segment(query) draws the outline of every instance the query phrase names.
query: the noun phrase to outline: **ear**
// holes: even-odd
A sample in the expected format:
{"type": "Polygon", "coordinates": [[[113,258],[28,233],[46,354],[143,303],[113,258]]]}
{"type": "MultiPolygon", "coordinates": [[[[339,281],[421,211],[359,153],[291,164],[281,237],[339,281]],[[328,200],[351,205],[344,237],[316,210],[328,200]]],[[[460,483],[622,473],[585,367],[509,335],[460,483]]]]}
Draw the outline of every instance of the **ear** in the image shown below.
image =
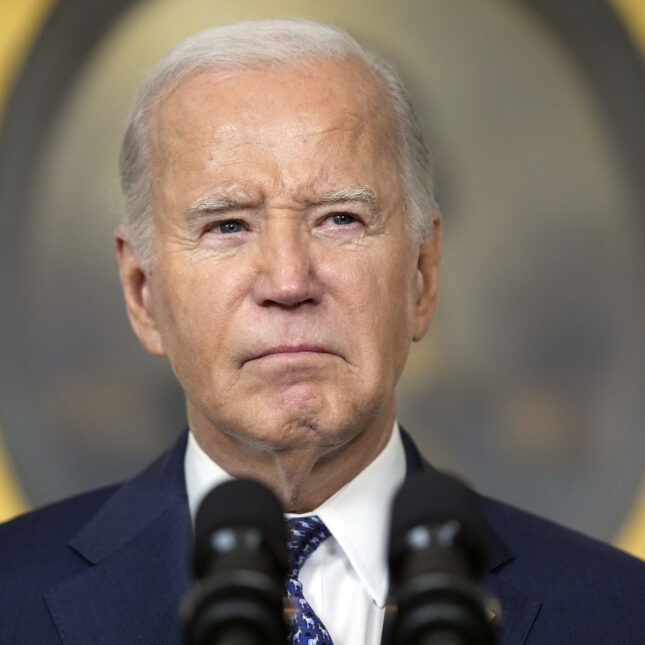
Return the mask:
{"type": "Polygon", "coordinates": [[[162,339],[155,318],[148,270],[143,267],[139,256],[128,239],[124,228],[120,226],[115,232],[115,240],[116,252],[119,268],[119,274],[125,300],[129,320],[133,330],[147,351],[155,355],[165,355],[162,339]]]}
{"type": "Polygon", "coordinates": [[[416,341],[420,340],[425,334],[436,309],[439,284],[439,276],[441,253],[441,214],[435,210],[432,214],[433,231],[430,237],[420,247],[416,276],[416,293],[417,297],[412,339],[416,341]]]}

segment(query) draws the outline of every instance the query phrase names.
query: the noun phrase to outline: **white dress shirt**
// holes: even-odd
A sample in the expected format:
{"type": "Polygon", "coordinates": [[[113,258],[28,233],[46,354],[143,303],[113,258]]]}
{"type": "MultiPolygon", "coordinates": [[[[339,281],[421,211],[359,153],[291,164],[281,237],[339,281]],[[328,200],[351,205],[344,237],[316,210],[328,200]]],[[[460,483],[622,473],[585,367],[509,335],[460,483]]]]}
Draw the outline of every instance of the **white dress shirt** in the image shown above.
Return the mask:
{"type": "MultiPolygon", "coordinates": [[[[379,645],[380,642],[389,583],[387,564],[387,543],[391,502],[396,491],[403,481],[406,469],[404,449],[396,422],[391,437],[383,450],[364,470],[316,509],[303,515],[319,515],[332,534],[307,560],[301,570],[299,578],[302,583],[304,595],[329,632],[335,645],[379,645]]],[[[193,522],[201,500],[213,487],[232,477],[209,458],[199,446],[191,433],[188,440],[185,458],[185,478],[190,511],[193,522]]]]}

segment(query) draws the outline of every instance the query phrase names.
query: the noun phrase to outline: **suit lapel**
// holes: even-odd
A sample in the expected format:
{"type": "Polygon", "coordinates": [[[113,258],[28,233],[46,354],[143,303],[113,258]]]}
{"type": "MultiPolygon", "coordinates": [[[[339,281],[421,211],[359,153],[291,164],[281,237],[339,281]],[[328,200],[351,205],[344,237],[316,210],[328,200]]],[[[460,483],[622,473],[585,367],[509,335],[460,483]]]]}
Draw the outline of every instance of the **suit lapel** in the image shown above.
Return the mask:
{"type": "Polygon", "coordinates": [[[49,590],[45,595],[45,600],[65,645],[116,643],[123,645],[152,642],[165,645],[178,645],[183,642],[177,602],[189,588],[189,556],[192,539],[189,513],[185,492],[183,465],[185,434],[171,451],[136,478],[118,488],[92,519],[70,540],[69,546],[87,561],[88,569],[49,590]]]}
{"type": "Polygon", "coordinates": [[[501,602],[502,608],[502,624],[497,645],[521,645],[525,643],[541,606],[541,601],[531,596],[515,585],[505,582],[503,575],[490,574],[483,579],[486,586],[501,602]]]}
{"type": "MultiPolygon", "coordinates": [[[[498,641],[499,645],[524,645],[541,605],[540,600],[530,596],[511,582],[505,572],[506,566],[515,559],[515,555],[504,543],[493,529],[488,521],[488,533],[486,541],[486,547],[488,566],[488,573],[484,580],[486,587],[500,600],[502,607],[502,626],[498,641]]],[[[401,433],[405,452],[407,473],[421,469],[440,475],[429,463],[424,460],[413,441],[403,429],[401,433]]],[[[482,505],[482,512],[486,507],[482,505]]]]}

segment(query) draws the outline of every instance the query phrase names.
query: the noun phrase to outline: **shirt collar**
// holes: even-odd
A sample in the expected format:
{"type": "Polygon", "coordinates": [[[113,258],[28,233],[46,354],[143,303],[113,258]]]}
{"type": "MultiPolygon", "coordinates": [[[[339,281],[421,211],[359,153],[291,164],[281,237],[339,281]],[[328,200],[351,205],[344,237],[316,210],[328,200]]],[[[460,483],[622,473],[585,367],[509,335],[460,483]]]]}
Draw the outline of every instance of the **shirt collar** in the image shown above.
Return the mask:
{"type": "MultiPolygon", "coordinates": [[[[327,526],[376,604],[380,607],[385,606],[389,585],[387,558],[387,549],[391,503],[397,490],[404,480],[406,470],[405,455],[398,425],[395,421],[392,433],[385,447],[373,461],[354,478],[316,509],[305,515],[318,515],[327,526]]],[[[198,507],[205,495],[215,486],[232,477],[207,456],[190,432],[185,455],[185,470],[186,486],[191,516],[194,521],[198,507]]]]}
{"type": "Polygon", "coordinates": [[[404,480],[406,471],[405,455],[398,425],[395,421],[389,441],[379,455],[353,479],[311,513],[319,516],[326,524],[376,604],[380,607],[385,606],[389,588],[389,578],[387,562],[387,551],[389,532],[390,510],[394,495],[404,480]]]}
{"type": "Polygon", "coordinates": [[[206,495],[216,486],[233,478],[229,474],[210,458],[198,444],[192,432],[189,432],[184,461],[185,482],[191,518],[194,525],[198,507],[206,495]]]}

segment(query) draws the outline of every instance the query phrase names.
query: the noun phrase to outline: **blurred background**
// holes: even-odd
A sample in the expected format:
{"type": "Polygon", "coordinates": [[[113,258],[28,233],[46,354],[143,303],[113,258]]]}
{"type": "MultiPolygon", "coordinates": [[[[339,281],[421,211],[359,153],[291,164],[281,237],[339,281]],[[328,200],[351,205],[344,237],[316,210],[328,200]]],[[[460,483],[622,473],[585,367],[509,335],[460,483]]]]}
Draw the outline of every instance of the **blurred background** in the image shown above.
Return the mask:
{"type": "Polygon", "coordinates": [[[551,518],[645,557],[645,344],[642,337],[645,324],[645,3],[635,0],[563,2],[555,0],[239,0],[234,4],[207,0],[0,0],[0,475],[0,519],[87,488],[132,475],[173,440],[184,427],[183,398],[165,361],[147,356],[129,329],[117,277],[111,233],[122,215],[115,162],[130,100],[146,69],[177,40],[204,27],[248,17],[286,15],[335,22],[398,64],[412,89],[433,155],[446,232],[440,305],[428,337],[414,348],[399,391],[400,418],[435,466],[458,473],[483,492],[551,518]]]}

